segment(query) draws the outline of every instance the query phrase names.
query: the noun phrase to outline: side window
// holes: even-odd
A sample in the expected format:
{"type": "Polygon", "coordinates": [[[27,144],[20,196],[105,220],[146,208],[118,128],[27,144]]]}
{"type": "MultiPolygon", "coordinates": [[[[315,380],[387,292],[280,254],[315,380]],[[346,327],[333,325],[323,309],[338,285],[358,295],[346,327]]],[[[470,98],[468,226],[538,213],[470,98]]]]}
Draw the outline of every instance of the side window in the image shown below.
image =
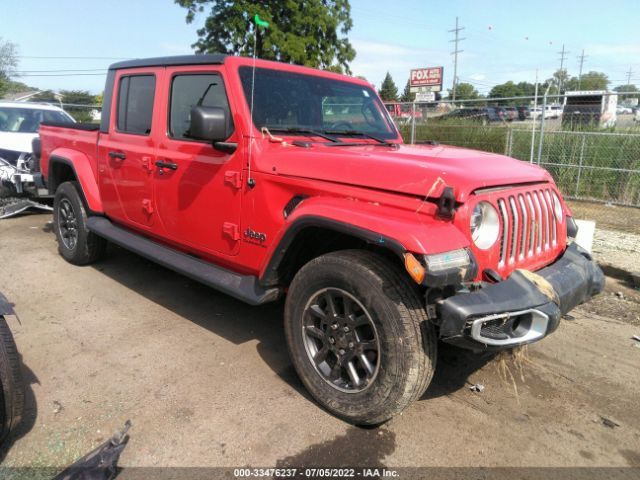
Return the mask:
{"type": "Polygon", "coordinates": [[[218,107],[225,109],[229,123],[229,132],[233,132],[233,127],[226,94],[221,76],[217,74],[183,74],[174,76],[171,87],[169,118],[169,136],[176,139],[189,139],[190,116],[191,110],[194,106],[218,107]]]}
{"type": "Polygon", "coordinates": [[[116,126],[118,131],[128,133],[148,135],[151,130],[155,89],[155,76],[151,75],[136,75],[120,77],[118,94],[117,119],[116,126]]]}

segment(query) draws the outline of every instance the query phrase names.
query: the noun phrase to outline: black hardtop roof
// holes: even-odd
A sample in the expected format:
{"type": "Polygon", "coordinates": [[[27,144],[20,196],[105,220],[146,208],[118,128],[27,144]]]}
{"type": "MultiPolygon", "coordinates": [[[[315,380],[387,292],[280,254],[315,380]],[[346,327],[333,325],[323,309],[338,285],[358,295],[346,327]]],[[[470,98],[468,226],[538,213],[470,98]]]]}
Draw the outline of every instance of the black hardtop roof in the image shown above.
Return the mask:
{"type": "Polygon", "coordinates": [[[197,54],[193,55],[170,56],[128,60],[115,63],[109,66],[109,70],[126,69],[140,67],[157,67],[170,66],[212,64],[222,64],[227,55],[221,54],[197,54]]]}

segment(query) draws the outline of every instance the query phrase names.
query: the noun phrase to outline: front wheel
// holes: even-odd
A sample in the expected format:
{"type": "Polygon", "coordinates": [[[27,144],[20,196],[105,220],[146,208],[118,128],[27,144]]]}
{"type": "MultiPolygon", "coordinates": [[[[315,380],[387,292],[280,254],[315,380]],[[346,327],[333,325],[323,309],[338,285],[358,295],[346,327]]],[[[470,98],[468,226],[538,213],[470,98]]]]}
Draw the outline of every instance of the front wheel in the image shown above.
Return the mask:
{"type": "Polygon", "coordinates": [[[54,202],[54,212],[53,217],[54,229],[58,243],[60,253],[65,260],[76,265],[85,265],[96,261],[104,254],[106,247],[106,240],[89,231],[86,225],[87,215],[84,205],[79,184],[75,182],[70,181],[60,184],[56,191],[54,202]]]}
{"type": "Polygon", "coordinates": [[[351,423],[363,425],[377,425],[393,417],[422,395],[432,378],[436,359],[436,336],[432,325],[428,322],[425,311],[416,288],[396,265],[385,258],[371,252],[354,250],[330,253],[312,260],[297,273],[288,292],[285,309],[285,332],[292,361],[305,386],[317,401],[335,415],[351,423]]]}

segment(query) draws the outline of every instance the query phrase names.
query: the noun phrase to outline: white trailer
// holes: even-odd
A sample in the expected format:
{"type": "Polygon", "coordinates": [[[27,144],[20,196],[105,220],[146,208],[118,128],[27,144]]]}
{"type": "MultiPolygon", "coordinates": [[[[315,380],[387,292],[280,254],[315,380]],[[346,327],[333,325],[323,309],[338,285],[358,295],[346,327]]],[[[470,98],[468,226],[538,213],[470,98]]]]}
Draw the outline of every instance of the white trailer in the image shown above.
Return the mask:
{"type": "Polygon", "coordinates": [[[566,92],[565,96],[562,123],[563,127],[573,128],[590,125],[606,128],[615,126],[617,118],[616,111],[618,97],[617,93],[603,91],[574,91],[566,92]]]}

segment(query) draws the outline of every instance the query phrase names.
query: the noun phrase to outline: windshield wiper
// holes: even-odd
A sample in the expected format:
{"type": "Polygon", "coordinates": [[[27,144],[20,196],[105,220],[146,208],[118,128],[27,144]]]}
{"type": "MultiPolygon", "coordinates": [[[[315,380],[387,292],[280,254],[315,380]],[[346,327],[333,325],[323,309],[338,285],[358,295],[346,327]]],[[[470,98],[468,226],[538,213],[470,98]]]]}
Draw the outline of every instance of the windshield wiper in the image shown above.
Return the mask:
{"type": "Polygon", "coordinates": [[[395,145],[395,143],[387,141],[378,137],[364,132],[353,130],[323,130],[323,133],[340,136],[359,136],[377,141],[379,143],[386,146],[390,146],[395,145]]]}
{"type": "Polygon", "coordinates": [[[296,127],[287,127],[269,126],[265,126],[269,131],[274,132],[301,134],[323,138],[330,141],[335,143],[339,143],[339,140],[328,134],[331,132],[322,131],[318,131],[311,129],[302,128],[296,127]]]}

